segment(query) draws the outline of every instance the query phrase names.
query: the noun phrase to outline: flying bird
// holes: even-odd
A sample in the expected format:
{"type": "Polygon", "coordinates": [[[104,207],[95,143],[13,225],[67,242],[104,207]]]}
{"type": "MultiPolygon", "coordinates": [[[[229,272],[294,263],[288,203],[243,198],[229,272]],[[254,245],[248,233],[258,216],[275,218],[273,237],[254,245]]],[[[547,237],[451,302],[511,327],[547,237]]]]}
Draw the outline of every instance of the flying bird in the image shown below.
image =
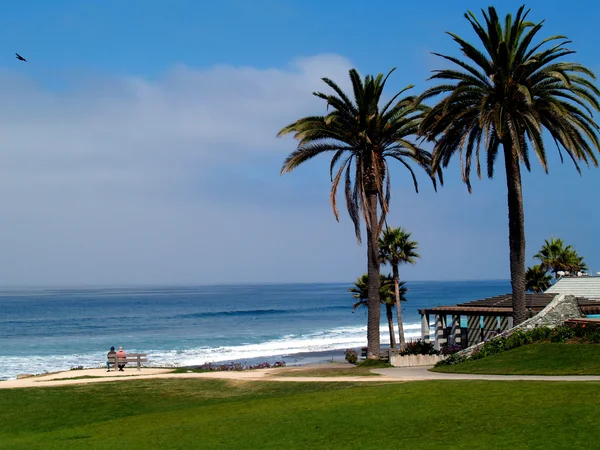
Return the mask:
{"type": "Polygon", "coordinates": [[[24,62],[27,62],[27,60],[23,57],[17,53],[15,53],[17,59],[24,62]]]}

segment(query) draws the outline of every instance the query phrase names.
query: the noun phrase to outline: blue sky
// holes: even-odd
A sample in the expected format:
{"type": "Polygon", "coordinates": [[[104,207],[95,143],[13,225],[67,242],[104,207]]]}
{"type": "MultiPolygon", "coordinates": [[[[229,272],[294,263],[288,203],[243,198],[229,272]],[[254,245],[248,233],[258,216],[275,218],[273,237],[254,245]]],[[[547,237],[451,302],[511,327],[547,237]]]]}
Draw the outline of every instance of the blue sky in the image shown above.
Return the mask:
{"type": "MultiPolygon", "coordinates": [[[[2,200],[0,247],[0,285],[165,284],[195,283],[351,281],[366,270],[366,249],[357,245],[345,213],[337,224],[329,206],[328,158],[319,158],[280,178],[281,161],[295,148],[293,140],[274,137],[282,126],[305,115],[325,112],[322,104],[310,94],[326,87],[319,79],[325,75],[347,86],[347,71],[354,66],[364,75],[397,68],[388,85],[390,94],[411,83],[417,93],[425,88],[430,71],[443,63],[429,52],[459,55],[446,30],[475,41],[462,13],[488,6],[487,2],[466,1],[402,2],[315,1],[129,1],[25,0],[0,4],[0,95],[0,193],[2,200]],[[13,57],[16,51],[30,60],[25,65],[13,57]]],[[[406,226],[420,244],[421,262],[403,269],[402,276],[409,280],[490,279],[509,278],[506,191],[501,165],[494,180],[476,181],[469,196],[454,163],[445,174],[446,185],[436,194],[422,174],[420,194],[414,193],[404,168],[393,166],[390,224],[406,226]]],[[[557,152],[549,145],[550,176],[536,166],[523,176],[528,256],[533,255],[547,237],[560,236],[584,255],[592,271],[600,271],[599,213],[596,197],[600,187],[600,169],[584,169],[581,178],[568,161],[561,165],[557,152]]],[[[574,59],[600,73],[597,49],[600,42],[594,23],[600,8],[590,0],[570,9],[557,1],[531,1],[531,20],[547,19],[540,35],[566,34],[573,42],[574,59]]],[[[515,12],[521,2],[505,1],[499,8],[500,13],[515,12]]]]}

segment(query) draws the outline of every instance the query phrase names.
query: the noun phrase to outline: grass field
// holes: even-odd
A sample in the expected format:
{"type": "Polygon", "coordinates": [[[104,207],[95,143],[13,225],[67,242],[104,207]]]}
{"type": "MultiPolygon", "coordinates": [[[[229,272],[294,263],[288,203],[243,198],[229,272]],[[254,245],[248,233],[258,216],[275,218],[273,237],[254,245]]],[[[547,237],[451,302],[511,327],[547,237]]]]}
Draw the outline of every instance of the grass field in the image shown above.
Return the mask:
{"type": "Polygon", "coordinates": [[[564,448],[594,448],[597,444],[597,406],[600,401],[600,383],[534,382],[437,381],[404,383],[338,383],[230,382],[222,380],[146,380],[104,383],[53,388],[7,389],[0,392],[0,447],[12,449],[78,449],[127,448],[131,449],[244,448],[335,448],[352,449],[381,448],[520,448],[531,449],[564,448]]]}
{"type": "Polygon", "coordinates": [[[600,344],[568,344],[542,343],[522,346],[512,350],[477,360],[469,361],[451,366],[443,366],[432,370],[437,372],[485,374],[530,375],[600,375],[600,344]]]}
{"type": "Polygon", "coordinates": [[[330,365],[322,364],[317,367],[307,369],[302,367],[300,368],[291,368],[279,369],[276,373],[277,376],[306,377],[328,377],[351,376],[380,376],[379,374],[371,372],[370,368],[350,365],[334,364],[330,365]]]}

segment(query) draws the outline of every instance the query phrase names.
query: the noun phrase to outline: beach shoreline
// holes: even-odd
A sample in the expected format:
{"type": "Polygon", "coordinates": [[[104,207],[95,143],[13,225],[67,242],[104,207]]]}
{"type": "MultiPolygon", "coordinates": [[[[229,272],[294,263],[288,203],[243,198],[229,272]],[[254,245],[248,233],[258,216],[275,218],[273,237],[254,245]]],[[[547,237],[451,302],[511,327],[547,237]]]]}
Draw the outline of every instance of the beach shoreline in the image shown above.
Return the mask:
{"type": "MultiPolygon", "coordinates": [[[[330,363],[341,363],[345,362],[345,357],[344,353],[346,349],[336,349],[323,351],[303,352],[291,354],[277,355],[266,357],[259,357],[217,361],[211,361],[210,364],[216,366],[234,364],[240,364],[244,367],[258,365],[264,363],[274,364],[283,361],[286,366],[300,366],[330,363]]],[[[19,379],[19,377],[38,377],[50,375],[57,373],[74,373],[80,371],[95,370],[100,368],[104,369],[104,364],[99,364],[91,367],[87,366],[75,366],[69,369],[53,371],[52,372],[46,371],[35,373],[21,373],[13,377],[5,379],[0,379],[0,383],[19,379]]],[[[148,354],[149,364],[144,365],[144,369],[163,369],[167,370],[182,369],[188,369],[193,370],[204,366],[210,363],[202,364],[168,365],[152,364],[152,354],[148,354]]]]}

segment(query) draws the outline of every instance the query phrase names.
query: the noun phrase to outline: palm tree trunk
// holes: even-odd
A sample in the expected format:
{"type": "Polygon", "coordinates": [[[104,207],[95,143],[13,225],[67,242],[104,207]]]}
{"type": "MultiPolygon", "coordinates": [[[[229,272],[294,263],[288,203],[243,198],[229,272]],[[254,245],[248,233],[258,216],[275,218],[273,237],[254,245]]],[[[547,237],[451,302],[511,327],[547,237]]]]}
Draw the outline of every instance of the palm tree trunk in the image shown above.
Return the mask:
{"type": "Polygon", "coordinates": [[[526,286],[525,273],[525,247],[524,216],[521,177],[520,170],[519,159],[512,145],[510,137],[503,139],[508,196],[509,238],[511,282],[512,288],[513,319],[516,326],[526,320],[527,314],[525,299],[525,290],[526,286]]]}
{"type": "Polygon", "coordinates": [[[405,341],[403,325],[401,303],[400,299],[399,286],[399,277],[398,264],[392,264],[394,284],[395,284],[395,294],[396,308],[397,318],[399,333],[399,348],[401,349],[405,347],[405,341]]]}
{"type": "Polygon", "coordinates": [[[367,236],[368,282],[368,312],[367,335],[367,359],[379,359],[380,349],[380,316],[381,312],[380,297],[380,273],[378,233],[376,231],[378,226],[377,215],[377,192],[371,191],[367,193],[367,211],[369,218],[367,225],[367,236]]]}
{"type": "Polygon", "coordinates": [[[387,303],[386,302],[385,308],[386,306],[386,313],[388,324],[390,339],[390,348],[396,348],[395,332],[394,327],[393,320],[393,316],[392,305],[387,303]]]}

